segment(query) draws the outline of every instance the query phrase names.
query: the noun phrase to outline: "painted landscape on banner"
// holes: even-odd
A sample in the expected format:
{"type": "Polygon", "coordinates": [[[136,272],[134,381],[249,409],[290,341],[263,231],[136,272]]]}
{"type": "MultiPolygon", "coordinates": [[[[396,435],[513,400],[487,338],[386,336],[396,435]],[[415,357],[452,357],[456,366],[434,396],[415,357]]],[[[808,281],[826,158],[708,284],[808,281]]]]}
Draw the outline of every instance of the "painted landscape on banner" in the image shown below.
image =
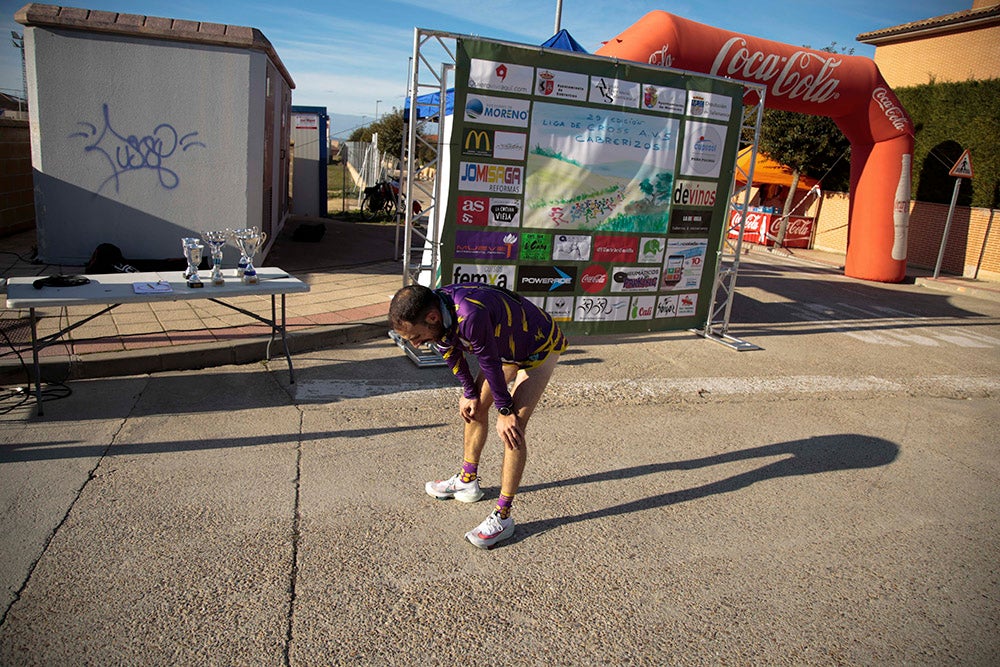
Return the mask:
{"type": "Polygon", "coordinates": [[[680,120],[612,110],[572,107],[562,104],[536,103],[532,109],[525,187],[525,227],[571,230],[666,233],[680,120]]]}

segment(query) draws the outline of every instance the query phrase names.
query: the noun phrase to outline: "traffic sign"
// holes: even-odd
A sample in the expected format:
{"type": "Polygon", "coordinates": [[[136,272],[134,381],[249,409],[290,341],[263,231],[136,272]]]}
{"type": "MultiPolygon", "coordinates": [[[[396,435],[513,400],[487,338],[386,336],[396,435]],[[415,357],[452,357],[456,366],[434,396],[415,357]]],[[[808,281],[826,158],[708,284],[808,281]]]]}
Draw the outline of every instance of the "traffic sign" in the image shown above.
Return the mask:
{"type": "Polygon", "coordinates": [[[949,173],[950,176],[958,178],[973,178],[973,171],[971,161],[971,157],[969,149],[966,149],[958,160],[951,169],[949,173]]]}

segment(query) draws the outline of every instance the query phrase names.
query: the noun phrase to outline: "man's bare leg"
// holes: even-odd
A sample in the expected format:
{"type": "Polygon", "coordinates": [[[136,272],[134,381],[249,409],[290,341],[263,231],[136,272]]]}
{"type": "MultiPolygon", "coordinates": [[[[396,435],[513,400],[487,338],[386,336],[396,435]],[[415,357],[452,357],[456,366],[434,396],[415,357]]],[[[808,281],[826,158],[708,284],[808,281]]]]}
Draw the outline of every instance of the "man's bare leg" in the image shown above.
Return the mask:
{"type": "MultiPolygon", "coordinates": [[[[517,371],[512,392],[514,406],[522,428],[526,430],[528,422],[545,390],[558,362],[559,354],[549,354],[541,365],[531,369],[522,369],[517,371]]],[[[527,437],[525,433],[525,442],[517,449],[505,448],[502,471],[501,494],[512,499],[519,488],[527,457],[527,437]]]]}

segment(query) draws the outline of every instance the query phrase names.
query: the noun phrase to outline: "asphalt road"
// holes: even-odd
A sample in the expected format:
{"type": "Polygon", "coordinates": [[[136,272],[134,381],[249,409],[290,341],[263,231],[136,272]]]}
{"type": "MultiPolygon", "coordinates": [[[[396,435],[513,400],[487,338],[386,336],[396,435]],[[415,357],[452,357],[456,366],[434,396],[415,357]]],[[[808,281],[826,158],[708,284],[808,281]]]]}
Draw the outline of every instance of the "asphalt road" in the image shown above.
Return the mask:
{"type": "Polygon", "coordinates": [[[683,331],[573,340],[529,428],[529,466],[515,503],[516,537],[491,551],[474,550],[461,536],[487,515],[497,494],[501,448],[494,433],[480,468],[487,500],[473,505],[432,500],[423,493],[424,481],[451,475],[461,460],[456,386],[446,369],[416,367],[386,338],[296,356],[296,385],[289,385],[284,362],[71,383],[71,395],[48,404],[41,420],[24,404],[3,415],[0,452],[0,577],[0,665],[122,664],[291,665],[364,664],[996,665],[1000,659],[1000,532],[996,516],[1000,497],[1000,302],[929,292],[917,286],[865,284],[820,267],[746,262],[729,332],[764,349],[741,353],[683,331]]]}

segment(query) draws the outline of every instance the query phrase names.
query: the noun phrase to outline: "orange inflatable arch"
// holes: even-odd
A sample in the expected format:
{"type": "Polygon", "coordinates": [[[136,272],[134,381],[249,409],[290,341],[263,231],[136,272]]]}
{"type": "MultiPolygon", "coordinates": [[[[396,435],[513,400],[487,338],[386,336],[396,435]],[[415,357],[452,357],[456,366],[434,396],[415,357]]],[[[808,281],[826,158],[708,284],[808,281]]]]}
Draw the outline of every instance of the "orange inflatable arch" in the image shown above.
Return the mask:
{"type": "Polygon", "coordinates": [[[654,10],[596,51],[598,55],[709,74],[766,85],[766,107],[831,117],[851,143],[851,195],[845,275],[879,282],[900,282],[905,278],[913,137],[912,122],[872,61],[864,57],[833,54],[726,31],[654,10]]]}

